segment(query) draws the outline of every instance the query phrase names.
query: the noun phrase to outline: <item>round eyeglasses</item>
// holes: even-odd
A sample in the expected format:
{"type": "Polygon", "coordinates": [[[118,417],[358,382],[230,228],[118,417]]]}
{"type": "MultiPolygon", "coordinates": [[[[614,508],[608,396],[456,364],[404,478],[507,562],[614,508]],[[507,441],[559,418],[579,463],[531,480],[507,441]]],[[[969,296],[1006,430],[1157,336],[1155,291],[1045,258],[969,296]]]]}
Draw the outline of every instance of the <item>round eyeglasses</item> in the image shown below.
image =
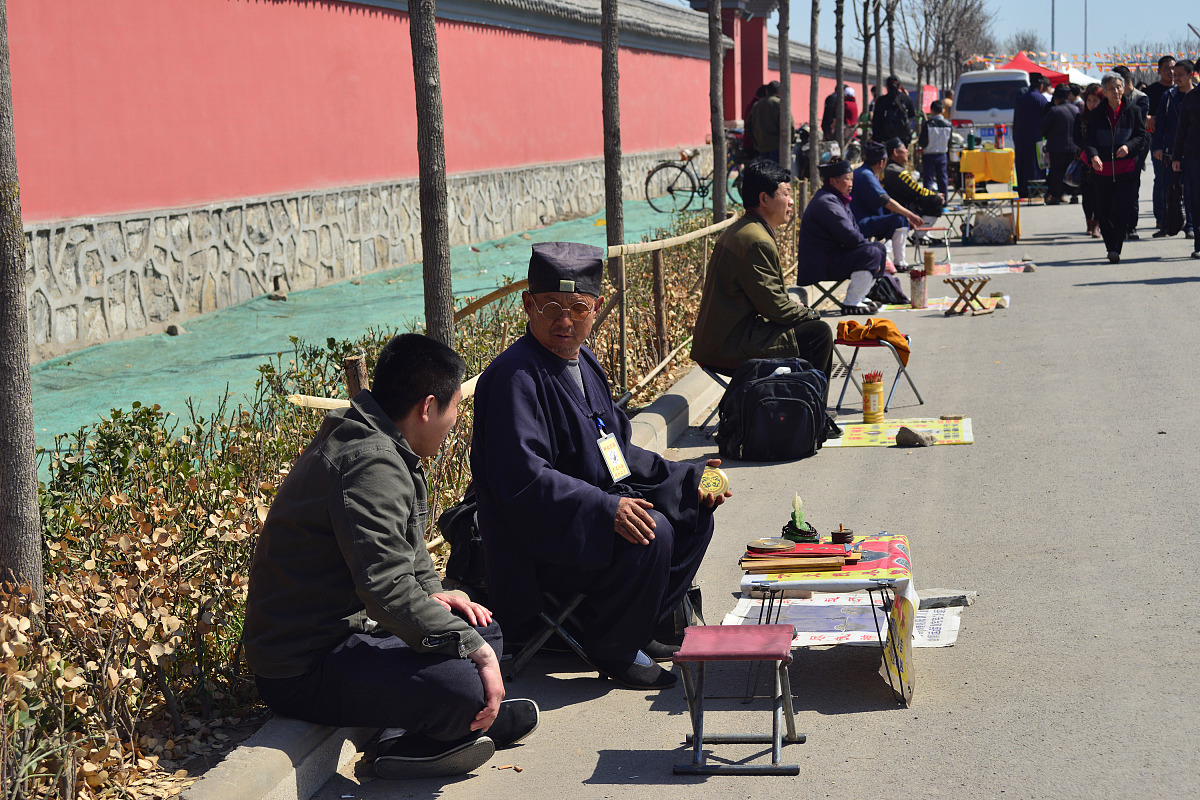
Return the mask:
{"type": "Polygon", "coordinates": [[[593,308],[591,304],[583,301],[577,301],[567,308],[554,301],[547,302],[544,306],[538,307],[535,300],[531,297],[532,303],[537,311],[546,319],[553,322],[561,318],[565,310],[573,321],[582,321],[592,312],[593,308]]]}

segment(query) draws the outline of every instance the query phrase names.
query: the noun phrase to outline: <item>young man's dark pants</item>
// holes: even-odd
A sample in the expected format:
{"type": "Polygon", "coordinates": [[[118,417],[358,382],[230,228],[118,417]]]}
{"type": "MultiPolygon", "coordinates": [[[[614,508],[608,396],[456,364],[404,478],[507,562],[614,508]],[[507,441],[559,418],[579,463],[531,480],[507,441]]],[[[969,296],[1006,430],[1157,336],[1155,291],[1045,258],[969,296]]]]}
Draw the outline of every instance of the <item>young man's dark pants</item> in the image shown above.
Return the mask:
{"type": "Polygon", "coordinates": [[[1131,225],[1128,214],[1131,207],[1131,200],[1136,203],[1138,188],[1138,181],[1126,177],[1115,180],[1097,175],[1094,182],[1096,190],[1096,218],[1099,223],[1100,232],[1108,252],[1121,253],[1123,243],[1131,225]]]}
{"type": "MultiPolygon", "coordinates": [[[[1193,225],[1200,220],[1200,158],[1184,158],[1181,163],[1188,223],[1193,225]]],[[[1197,236],[1193,241],[1193,250],[1200,253],[1200,232],[1196,232],[1197,236]]]]}
{"type": "MultiPolygon", "coordinates": [[[[468,727],[485,704],[482,682],[473,660],[416,652],[396,636],[385,632],[352,635],[324,656],[305,675],[280,679],[255,677],[261,698],[275,713],[323,725],[401,729],[447,742],[462,739],[472,733],[468,727]]],[[[503,653],[503,638],[498,624],[494,622],[476,629],[499,656],[503,653]]]]}
{"type": "Polygon", "coordinates": [[[665,516],[653,509],[649,512],[655,523],[654,538],[646,545],[632,544],[611,530],[596,531],[596,535],[614,536],[614,548],[611,563],[596,569],[571,568],[545,563],[538,565],[538,584],[541,589],[566,598],[577,592],[586,594],[575,615],[581,628],[581,644],[591,657],[604,660],[631,661],[639,649],[657,637],[665,635],[664,629],[671,624],[675,610],[692,584],[713,534],[714,526],[712,510],[702,505],[699,509],[695,531],[677,532],[665,516]]]}
{"type": "Polygon", "coordinates": [[[889,241],[896,229],[909,227],[908,219],[897,213],[885,212],[856,220],[861,233],[868,239],[885,239],[889,241]]]}
{"type": "Polygon", "coordinates": [[[1061,201],[1067,189],[1064,180],[1067,168],[1074,156],[1073,152],[1048,153],[1049,161],[1048,190],[1050,197],[1061,201]]]}
{"type": "Polygon", "coordinates": [[[1169,153],[1162,159],[1152,158],[1152,163],[1154,179],[1152,197],[1153,211],[1157,229],[1163,229],[1165,219],[1166,197],[1167,189],[1177,178],[1171,166],[1169,153]]]}
{"type": "Polygon", "coordinates": [[[945,197],[949,197],[948,162],[948,155],[944,153],[924,153],[922,157],[923,177],[923,184],[925,188],[937,191],[945,197]],[[935,183],[937,188],[933,189],[935,183]]]}
{"type": "Polygon", "coordinates": [[[1146,157],[1144,153],[1136,158],[1137,167],[1134,173],[1134,189],[1131,194],[1125,196],[1126,208],[1126,221],[1128,233],[1135,233],[1140,213],[1139,199],[1141,182],[1145,164],[1146,157]]]}

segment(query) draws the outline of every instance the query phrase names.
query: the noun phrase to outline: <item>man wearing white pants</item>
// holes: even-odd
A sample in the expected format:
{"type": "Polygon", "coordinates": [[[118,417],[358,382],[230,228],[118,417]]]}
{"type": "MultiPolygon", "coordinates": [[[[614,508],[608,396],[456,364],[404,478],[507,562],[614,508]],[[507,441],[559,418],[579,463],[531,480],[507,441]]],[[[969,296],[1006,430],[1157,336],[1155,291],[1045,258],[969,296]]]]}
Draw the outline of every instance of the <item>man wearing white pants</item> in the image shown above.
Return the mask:
{"type": "Polygon", "coordinates": [[[854,171],[849,209],[863,237],[891,240],[892,260],[897,270],[904,271],[909,267],[905,256],[906,241],[910,228],[923,225],[922,218],[901,205],[886,192],[880,180],[884,172],[887,158],[884,145],[869,141],[863,148],[863,165],[854,171]]]}

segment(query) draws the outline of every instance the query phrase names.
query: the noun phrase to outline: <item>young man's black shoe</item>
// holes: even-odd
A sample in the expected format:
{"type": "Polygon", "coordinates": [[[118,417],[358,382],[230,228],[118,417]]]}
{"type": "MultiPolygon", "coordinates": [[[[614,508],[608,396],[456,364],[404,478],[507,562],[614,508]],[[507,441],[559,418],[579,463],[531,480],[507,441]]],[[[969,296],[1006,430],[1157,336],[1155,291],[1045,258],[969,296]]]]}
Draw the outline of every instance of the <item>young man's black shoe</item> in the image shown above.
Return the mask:
{"type": "Polygon", "coordinates": [[[540,721],[540,709],[533,700],[524,699],[503,700],[496,719],[487,732],[487,737],[493,740],[496,750],[503,750],[514,746],[525,739],[537,729],[540,721]]]}
{"type": "Polygon", "coordinates": [[[372,767],[377,777],[388,779],[446,777],[466,774],[479,768],[493,756],[496,748],[492,739],[487,736],[472,736],[452,742],[439,741],[415,732],[379,744],[379,752],[372,767]]]}

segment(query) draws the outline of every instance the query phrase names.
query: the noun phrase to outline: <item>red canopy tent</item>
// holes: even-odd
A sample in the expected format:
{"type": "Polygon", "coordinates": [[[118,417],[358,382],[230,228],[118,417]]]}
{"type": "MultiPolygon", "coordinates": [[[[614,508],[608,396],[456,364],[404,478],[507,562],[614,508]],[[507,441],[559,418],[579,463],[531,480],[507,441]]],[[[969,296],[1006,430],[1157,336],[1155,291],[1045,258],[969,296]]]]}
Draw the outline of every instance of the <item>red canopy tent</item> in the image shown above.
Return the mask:
{"type": "Polygon", "coordinates": [[[1040,73],[1049,80],[1052,86],[1069,81],[1069,77],[1067,73],[1056,71],[1038,64],[1029,59],[1024,53],[1020,53],[1007,63],[996,68],[999,69],[1014,69],[1023,70],[1030,73],[1040,73]]]}

